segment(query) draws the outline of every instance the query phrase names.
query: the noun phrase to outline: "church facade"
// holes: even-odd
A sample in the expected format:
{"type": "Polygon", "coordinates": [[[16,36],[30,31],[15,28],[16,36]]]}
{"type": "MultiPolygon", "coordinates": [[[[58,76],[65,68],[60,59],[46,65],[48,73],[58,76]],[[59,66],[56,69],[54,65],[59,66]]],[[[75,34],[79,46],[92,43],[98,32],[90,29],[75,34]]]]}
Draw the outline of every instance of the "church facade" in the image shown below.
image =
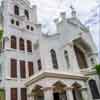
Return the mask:
{"type": "Polygon", "coordinates": [[[56,25],[57,33],[53,34],[54,35],[44,34],[41,30],[41,24],[38,24],[37,17],[37,10],[36,6],[30,6],[30,2],[26,0],[3,0],[0,9],[0,30],[3,30],[2,46],[0,50],[0,100],[100,100],[100,77],[96,73],[94,67],[98,62],[98,57],[97,50],[89,30],[80,22],[76,15],[75,9],[71,7],[72,10],[70,18],[66,18],[66,12],[60,12],[60,18],[54,20],[56,25]]]}

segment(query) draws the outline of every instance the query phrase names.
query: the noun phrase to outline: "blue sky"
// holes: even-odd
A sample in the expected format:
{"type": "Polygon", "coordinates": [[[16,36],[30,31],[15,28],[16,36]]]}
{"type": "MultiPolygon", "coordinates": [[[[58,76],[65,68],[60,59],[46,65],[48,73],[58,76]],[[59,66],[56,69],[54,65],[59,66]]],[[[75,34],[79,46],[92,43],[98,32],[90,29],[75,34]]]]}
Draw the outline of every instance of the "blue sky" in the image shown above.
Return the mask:
{"type": "Polygon", "coordinates": [[[81,22],[87,26],[88,27],[89,27],[94,40],[98,48],[99,48],[100,34],[100,27],[99,29],[100,25],[100,0],[28,0],[32,3],[31,4],[37,5],[38,11],[38,18],[39,22],[43,24],[44,33],[45,32],[49,32],[54,33],[55,31],[55,26],[53,22],[53,20],[57,17],[58,17],[60,12],[65,11],[67,15],[68,18],[70,15],[71,9],[70,11],[70,7],[72,4],[75,9],[77,13],[77,17],[81,20],[81,22]]]}

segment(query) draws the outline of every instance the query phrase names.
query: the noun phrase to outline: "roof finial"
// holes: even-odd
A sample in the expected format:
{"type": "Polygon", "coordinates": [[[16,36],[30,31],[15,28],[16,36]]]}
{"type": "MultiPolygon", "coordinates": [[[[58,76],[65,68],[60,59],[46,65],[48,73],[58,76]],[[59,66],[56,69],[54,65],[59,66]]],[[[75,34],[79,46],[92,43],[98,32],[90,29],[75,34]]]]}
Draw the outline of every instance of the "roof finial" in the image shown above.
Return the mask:
{"type": "Polygon", "coordinates": [[[71,13],[72,17],[76,17],[76,12],[73,6],[71,5],[70,7],[72,11],[71,13]]]}

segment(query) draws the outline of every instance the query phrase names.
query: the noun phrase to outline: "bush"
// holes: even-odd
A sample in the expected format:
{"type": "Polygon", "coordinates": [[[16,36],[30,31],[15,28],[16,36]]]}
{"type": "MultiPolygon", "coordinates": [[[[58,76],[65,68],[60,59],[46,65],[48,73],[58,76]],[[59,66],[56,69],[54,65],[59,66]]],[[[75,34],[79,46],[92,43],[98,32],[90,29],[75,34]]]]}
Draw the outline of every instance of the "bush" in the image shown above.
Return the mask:
{"type": "Polygon", "coordinates": [[[95,67],[97,74],[99,74],[100,76],[100,64],[96,65],[95,67]]]}
{"type": "Polygon", "coordinates": [[[0,41],[2,38],[3,34],[3,30],[0,30],[0,41]]]}
{"type": "Polygon", "coordinates": [[[2,40],[3,34],[3,30],[0,30],[0,48],[2,48],[2,40]]]}

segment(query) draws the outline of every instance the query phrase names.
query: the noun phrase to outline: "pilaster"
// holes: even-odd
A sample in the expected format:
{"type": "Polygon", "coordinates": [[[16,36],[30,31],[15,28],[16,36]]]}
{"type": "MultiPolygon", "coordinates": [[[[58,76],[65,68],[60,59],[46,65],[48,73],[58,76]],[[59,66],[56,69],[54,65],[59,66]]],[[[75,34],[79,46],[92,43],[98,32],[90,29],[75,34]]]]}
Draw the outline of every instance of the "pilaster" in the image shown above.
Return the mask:
{"type": "Polygon", "coordinates": [[[53,88],[49,87],[47,88],[45,88],[44,91],[44,100],[53,100],[53,88]]]}
{"type": "Polygon", "coordinates": [[[66,95],[68,100],[74,100],[73,98],[72,89],[74,88],[70,87],[66,87],[66,95]]]}

